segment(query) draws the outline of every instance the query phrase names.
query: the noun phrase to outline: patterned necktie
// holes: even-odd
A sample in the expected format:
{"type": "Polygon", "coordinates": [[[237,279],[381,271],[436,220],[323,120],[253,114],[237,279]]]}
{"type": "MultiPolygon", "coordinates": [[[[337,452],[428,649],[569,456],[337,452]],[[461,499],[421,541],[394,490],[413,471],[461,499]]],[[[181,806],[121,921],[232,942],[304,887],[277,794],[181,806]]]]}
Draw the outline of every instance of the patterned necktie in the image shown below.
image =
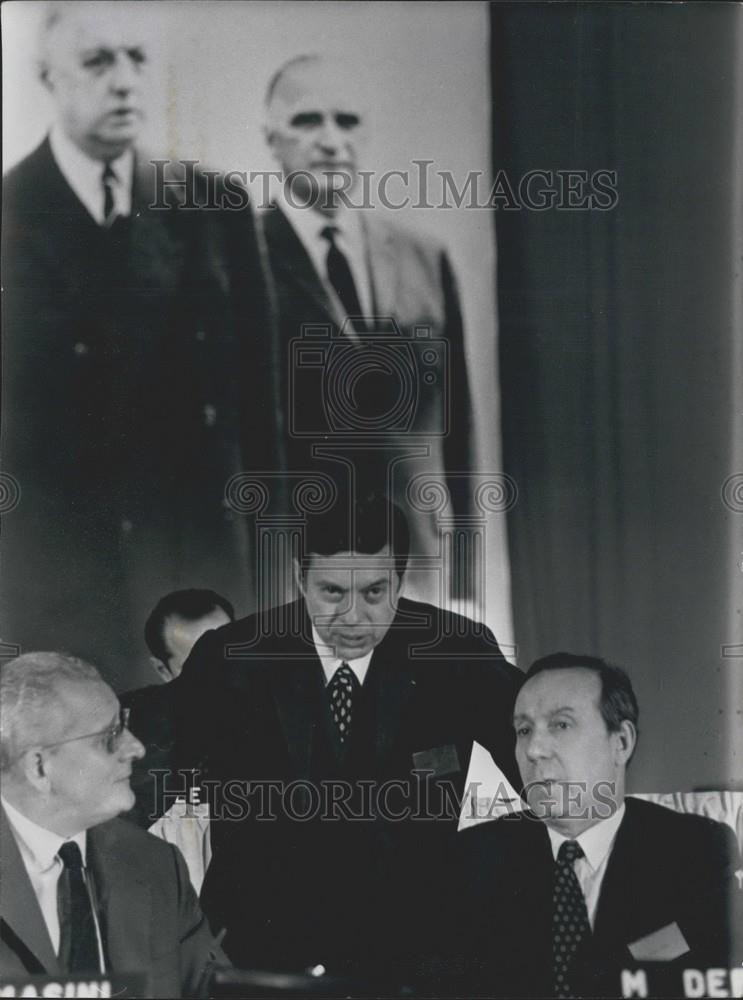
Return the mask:
{"type": "Polygon", "coordinates": [[[331,713],[338,732],[341,743],[345,744],[349,739],[352,720],[355,696],[360,685],[357,676],[345,661],[337,668],[330,681],[327,688],[331,713]]]}
{"type": "Polygon", "coordinates": [[[329,245],[326,261],[327,274],[330,282],[335,290],[348,316],[356,318],[352,320],[354,329],[360,332],[366,331],[366,326],[362,319],[362,309],[351,269],[346,257],[338,247],[335,241],[338,230],[336,226],[325,226],[321,232],[321,237],[328,241],[329,245]]]}
{"type": "Polygon", "coordinates": [[[585,899],[573,866],[574,860],[584,857],[584,853],[577,841],[564,841],[559,850],[554,874],[552,931],[553,951],[554,995],[559,998],[569,998],[576,995],[571,989],[569,976],[571,965],[582,943],[590,939],[591,931],[585,899]]]}
{"type": "Polygon", "coordinates": [[[104,197],[104,225],[109,227],[114,218],[114,212],[115,204],[113,186],[117,178],[116,174],[108,162],[104,168],[102,176],[103,191],[104,197]]]}
{"type": "Polygon", "coordinates": [[[61,845],[58,854],[64,866],[57,885],[58,909],[60,920],[60,942],[59,957],[61,965],[69,972],[101,972],[95,920],[89,894],[84,880],[82,856],[78,845],[72,840],[61,845]]]}

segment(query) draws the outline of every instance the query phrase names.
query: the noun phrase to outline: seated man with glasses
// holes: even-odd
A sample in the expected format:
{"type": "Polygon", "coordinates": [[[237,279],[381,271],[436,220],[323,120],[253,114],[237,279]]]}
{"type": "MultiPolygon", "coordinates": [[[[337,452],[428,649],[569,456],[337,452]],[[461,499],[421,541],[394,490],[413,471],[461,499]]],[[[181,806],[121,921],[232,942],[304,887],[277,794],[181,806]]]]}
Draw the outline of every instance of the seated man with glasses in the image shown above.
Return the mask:
{"type": "Polygon", "coordinates": [[[144,755],[144,747],[127,729],[128,713],[94,667],[78,659],[55,653],[28,653],[0,666],[0,769],[2,809],[0,813],[0,978],[16,978],[31,974],[53,975],[143,973],[148,976],[147,997],[200,996],[214,965],[226,962],[201,912],[182,857],[175,848],[115,817],[131,808],[134,798],[129,782],[133,762],[144,755]]]}

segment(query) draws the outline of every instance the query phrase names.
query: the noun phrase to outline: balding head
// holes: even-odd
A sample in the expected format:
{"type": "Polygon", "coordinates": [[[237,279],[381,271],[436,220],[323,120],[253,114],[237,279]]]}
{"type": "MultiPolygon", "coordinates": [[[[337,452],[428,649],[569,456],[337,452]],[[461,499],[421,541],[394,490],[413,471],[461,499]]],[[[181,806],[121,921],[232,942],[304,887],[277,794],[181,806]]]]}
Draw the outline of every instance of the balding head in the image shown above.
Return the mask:
{"type": "Polygon", "coordinates": [[[331,192],[339,190],[350,193],[356,185],[359,159],[365,148],[367,138],[368,96],[358,70],[338,60],[313,54],[294,57],[274,75],[268,87],[266,101],[266,138],[281,167],[293,201],[311,205],[327,214],[333,214],[338,202],[331,192]]]}
{"type": "Polygon", "coordinates": [[[69,139],[90,157],[104,161],[115,159],[136,140],[144,119],[143,101],[147,67],[147,31],[139,5],[124,3],[118,4],[69,0],[64,3],[49,3],[42,22],[39,43],[39,73],[53,100],[58,123],[69,139]]]}

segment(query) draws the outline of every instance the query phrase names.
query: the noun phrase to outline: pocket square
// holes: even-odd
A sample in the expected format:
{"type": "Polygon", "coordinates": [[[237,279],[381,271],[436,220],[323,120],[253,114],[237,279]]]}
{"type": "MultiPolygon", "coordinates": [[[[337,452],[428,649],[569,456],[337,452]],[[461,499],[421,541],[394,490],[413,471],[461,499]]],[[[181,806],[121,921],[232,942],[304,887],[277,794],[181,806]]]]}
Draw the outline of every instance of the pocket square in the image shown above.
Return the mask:
{"type": "Polygon", "coordinates": [[[427,750],[413,753],[412,758],[415,769],[433,772],[434,777],[455,773],[461,769],[456,748],[453,744],[449,744],[427,750]]]}
{"type": "Polygon", "coordinates": [[[670,961],[681,956],[690,950],[682,932],[677,923],[673,922],[643,937],[628,945],[629,950],[635,961],[670,961]]]}

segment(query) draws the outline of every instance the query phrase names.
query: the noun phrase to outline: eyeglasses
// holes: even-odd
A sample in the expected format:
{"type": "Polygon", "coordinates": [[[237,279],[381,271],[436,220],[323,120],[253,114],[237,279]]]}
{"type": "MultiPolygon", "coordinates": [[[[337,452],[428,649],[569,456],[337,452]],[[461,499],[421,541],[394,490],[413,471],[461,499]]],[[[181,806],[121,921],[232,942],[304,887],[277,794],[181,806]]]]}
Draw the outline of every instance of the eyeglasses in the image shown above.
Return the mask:
{"type": "Polygon", "coordinates": [[[91,733],[85,734],[44,745],[44,749],[49,749],[83,739],[99,736],[105,736],[105,748],[110,755],[116,753],[121,744],[124,733],[128,728],[130,713],[130,708],[120,708],[118,721],[106,729],[91,733]]]}

